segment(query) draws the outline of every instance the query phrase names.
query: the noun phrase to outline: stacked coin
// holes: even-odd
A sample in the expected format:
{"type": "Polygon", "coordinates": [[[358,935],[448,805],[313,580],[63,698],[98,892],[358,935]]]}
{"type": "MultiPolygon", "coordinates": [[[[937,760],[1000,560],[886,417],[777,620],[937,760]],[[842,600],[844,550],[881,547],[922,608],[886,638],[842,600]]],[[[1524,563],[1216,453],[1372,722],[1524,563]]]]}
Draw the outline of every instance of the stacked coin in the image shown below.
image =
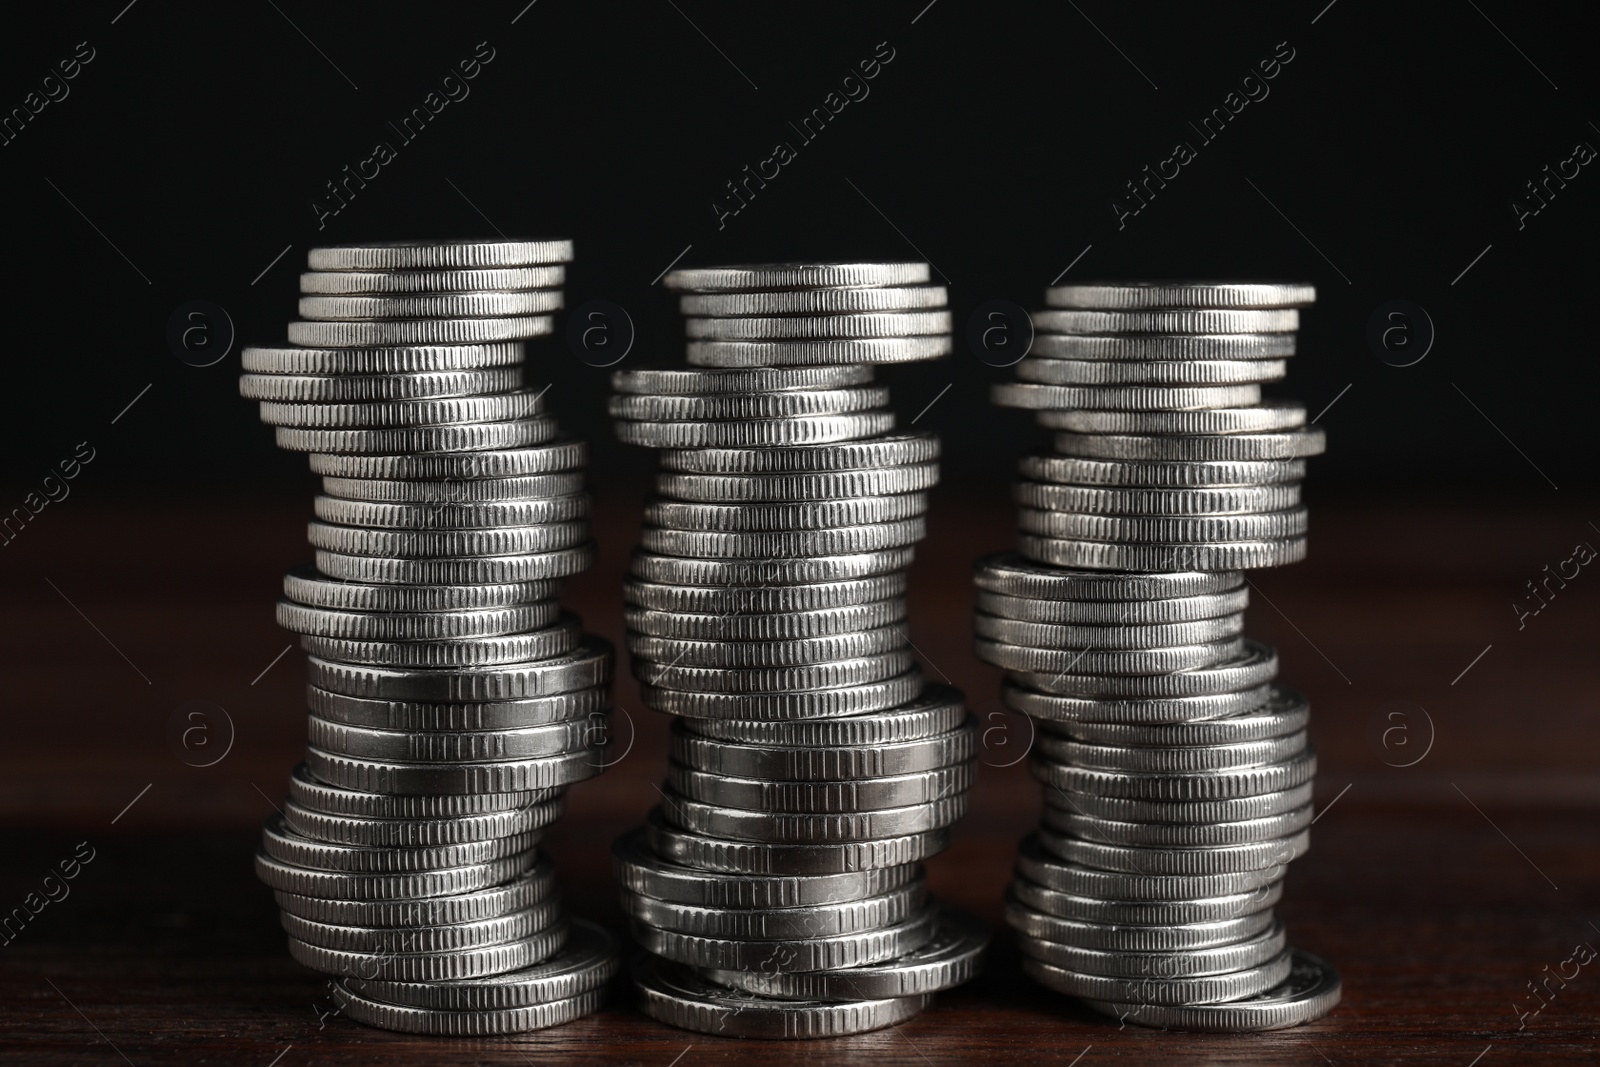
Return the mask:
{"type": "Polygon", "coordinates": [[[287,573],[276,616],[309,653],[309,749],[280,812],[267,821],[256,871],[275,891],[292,956],[327,975],[340,1011],[363,1023],[410,1032],[462,1035],[514,1032],[561,1023],[593,1011],[619,964],[615,938],[597,926],[563,918],[550,861],[536,849],[544,828],[562,813],[565,786],[601,772],[613,650],[558,606],[561,580],[591,563],[582,442],[563,439],[524,371],[524,340],[550,332],[571,242],[506,240],[312,248],[290,346],[245,348],[241,393],[257,400],[281,447],[306,452],[324,484],[309,531],[316,562],[287,573]]]}
{"type": "Polygon", "coordinates": [[[1067,285],[1049,289],[1032,353],[1016,366],[1019,382],[995,386],[996,403],[1034,410],[1055,436],[1055,450],[1021,461],[1019,551],[984,558],[976,565],[978,655],[1005,670],[1004,701],[1038,722],[1030,769],[1043,785],[1045,807],[1040,827],[1021,846],[1007,910],[1034,979],[1131,1023],[1205,1030],[1251,1030],[1293,1025],[1327,1013],[1340,997],[1337,972],[1318,958],[1289,948],[1273,912],[1287,863],[1307,849],[1315,757],[1307,741],[1305,699],[1276,685],[1277,653],[1241,635],[1248,596],[1243,570],[1291,563],[1305,556],[1306,513],[1298,497],[1305,457],[1323,450],[1300,405],[1261,400],[1259,384],[1283,378],[1300,308],[1315,300],[1312,286],[1287,284],[1132,283],[1067,285]]]}
{"type": "Polygon", "coordinates": [[[923,534],[928,489],[937,481],[938,440],[929,434],[897,434],[874,365],[932,358],[951,348],[945,289],[929,283],[927,264],[781,264],[674,271],[666,279],[688,317],[690,369],[619,371],[611,408],[621,440],[659,449],[661,469],[626,589],[631,665],[650,707],[676,717],[664,798],[645,826],[615,843],[614,862],[636,939],[647,949],[633,972],[648,1014],[676,1026],[728,1036],[805,1037],[855,1033],[897,1023],[976,971],[988,934],[974,919],[930,901],[920,860],[944,848],[974,775],[975,734],[959,691],[923,682],[906,633],[906,569],[923,534]]]}

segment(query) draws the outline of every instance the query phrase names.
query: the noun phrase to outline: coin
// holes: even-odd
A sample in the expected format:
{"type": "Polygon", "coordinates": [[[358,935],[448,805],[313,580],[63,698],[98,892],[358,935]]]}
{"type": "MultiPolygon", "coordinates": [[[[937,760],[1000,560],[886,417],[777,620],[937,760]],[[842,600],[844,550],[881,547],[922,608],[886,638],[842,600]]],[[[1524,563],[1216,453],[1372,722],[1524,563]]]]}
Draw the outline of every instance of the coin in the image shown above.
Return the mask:
{"type": "Polygon", "coordinates": [[[1325,446],[1325,432],[1317,426],[1277,433],[1208,435],[1182,435],[1088,434],[1056,433],[1055,448],[1063,454],[1091,458],[1126,460],[1216,462],[1220,461],[1253,462],[1290,460],[1323,453],[1325,446]]]}
{"type": "Polygon", "coordinates": [[[1292,309],[1257,309],[1235,310],[1205,308],[1201,309],[1115,310],[1048,310],[1033,313],[1035,328],[1043,332],[1078,334],[1117,334],[1140,333],[1169,334],[1252,334],[1290,332],[1299,329],[1299,312],[1292,309]]]}
{"type": "Polygon", "coordinates": [[[280,375],[382,375],[458,371],[521,365],[525,354],[522,341],[501,341],[487,343],[450,345],[436,344],[369,347],[356,349],[307,346],[246,346],[241,351],[241,367],[244,372],[280,375]]]}
{"type": "Polygon", "coordinates": [[[686,335],[691,339],[733,341],[770,340],[825,340],[899,337],[948,334],[953,324],[950,311],[917,311],[760,317],[756,316],[685,318],[686,335]]]}
{"type": "Polygon", "coordinates": [[[298,302],[299,314],[306,319],[320,321],[389,320],[436,318],[443,319],[533,315],[558,310],[563,306],[560,289],[525,289],[513,291],[500,291],[383,295],[303,295],[298,302]]]}
{"type": "Polygon", "coordinates": [[[752,474],[718,475],[664,473],[657,476],[656,487],[660,494],[686,501],[721,503],[802,502],[846,500],[858,497],[909,493],[930,489],[939,482],[939,469],[936,462],[871,470],[791,474],[752,474]]]}
{"type": "Polygon", "coordinates": [[[1121,360],[1198,360],[1275,359],[1293,356],[1296,351],[1296,336],[1294,332],[1197,334],[1193,333],[1091,334],[1059,334],[1043,332],[1036,335],[1029,354],[1046,358],[1121,360]]]}
{"type": "Polygon", "coordinates": [[[1281,360],[1191,361],[1134,361],[1039,359],[1023,359],[1015,366],[1019,381],[1051,385],[1074,386],[1156,385],[1165,386],[1200,386],[1234,384],[1256,384],[1281,380],[1287,375],[1287,363],[1281,360]]]}
{"type": "Polygon", "coordinates": [[[610,383],[617,393],[634,395],[691,395],[706,396],[730,393],[764,393],[796,389],[837,389],[868,384],[874,380],[873,368],[864,365],[811,367],[762,367],[743,369],[712,369],[690,368],[621,370],[613,372],[610,383]]]}
{"type": "Polygon", "coordinates": [[[958,729],[917,740],[889,744],[827,747],[742,744],[697,735],[687,728],[674,727],[671,743],[672,758],[688,767],[722,776],[791,781],[845,781],[879,779],[934,770],[964,763],[976,753],[978,721],[970,716],[958,729]]]}
{"type": "Polygon", "coordinates": [[[1122,461],[1051,455],[1024,457],[1018,464],[1023,476],[1037,481],[1069,484],[1165,488],[1248,486],[1299,482],[1305,475],[1304,459],[1273,461],[1122,461]]]}
{"type": "Polygon", "coordinates": [[[1094,1009],[1141,1025],[1192,1031],[1233,1033],[1279,1029],[1314,1021],[1331,1011],[1340,1001],[1341,985],[1338,973],[1332,966],[1312,954],[1297,949],[1292,951],[1290,973],[1281,983],[1253,996],[1212,1004],[1161,1005],[1144,1002],[1120,1002],[1089,999],[1087,1003],[1094,1009]]]}
{"type": "Polygon", "coordinates": [[[372,375],[334,375],[242,374],[240,380],[240,394],[246,398],[297,403],[334,403],[358,401],[391,401],[504,393],[521,388],[524,379],[522,368],[511,366],[464,370],[454,370],[372,375]]]}
{"type": "Polygon", "coordinates": [[[1183,308],[1212,309],[1228,308],[1239,309],[1303,307],[1315,302],[1315,288],[1308,283],[1234,283],[1171,281],[1167,282],[1091,282],[1057,285],[1046,289],[1045,303],[1055,308],[1120,309],[1183,308]]]}
{"type": "Polygon", "coordinates": [[[309,271],[300,274],[300,293],[334,294],[447,293],[544,289],[561,285],[565,278],[565,269],[561,266],[527,266],[480,269],[309,271]]]}
{"type": "Polygon", "coordinates": [[[293,451],[341,453],[387,453],[421,451],[445,452],[505,448],[537,444],[553,439],[558,431],[554,421],[546,417],[535,416],[504,421],[409,427],[340,429],[281,427],[275,428],[275,440],[279,447],[293,451]]]}
{"type": "Polygon", "coordinates": [[[310,470],[319,475],[367,479],[489,479],[536,475],[577,470],[587,462],[587,447],[582,441],[553,440],[548,443],[521,449],[494,449],[457,453],[429,453],[387,456],[314,454],[309,458],[310,470]]]}
{"type": "Polygon", "coordinates": [[[774,263],[705,268],[683,268],[669,272],[663,279],[666,289],[676,292],[738,292],[766,290],[901,286],[925,284],[930,280],[929,264],[916,262],[886,263],[774,263]]]}
{"type": "Polygon", "coordinates": [[[1207,434],[1270,433],[1301,428],[1306,424],[1305,408],[1301,405],[1274,401],[1265,401],[1256,405],[1237,408],[1219,408],[1189,411],[1155,411],[1145,412],[1072,410],[1039,412],[1036,419],[1046,428],[1086,434],[1117,434],[1132,435],[1165,434],[1198,435],[1207,434]]]}
{"type": "Polygon", "coordinates": [[[894,417],[891,412],[867,411],[833,415],[809,415],[767,419],[751,419],[717,422],[670,422],[619,421],[614,425],[618,439],[627,444],[676,449],[709,446],[789,445],[850,440],[885,432],[894,426],[894,417]]]}
{"type": "Polygon", "coordinates": [[[269,425],[338,430],[364,428],[439,426],[448,424],[521,420],[542,413],[543,407],[540,395],[526,390],[483,396],[453,397],[411,400],[316,404],[264,400],[260,405],[261,420],[269,425]]]}
{"type": "Polygon", "coordinates": [[[1020,505],[1030,508],[1074,513],[1080,515],[1174,516],[1238,514],[1275,511],[1293,507],[1300,503],[1300,487],[1296,485],[1265,485],[1232,487],[1173,489],[1112,488],[1023,481],[1014,486],[1013,499],[1020,505]]]}
{"type": "Polygon", "coordinates": [[[702,396],[664,395],[616,395],[611,398],[607,408],[613,418],[652,421],[789,418],[799,416],[866,411],[884,406],[888,400],[888,389],[881,386],[861,386],[835,389],[794,389],[776,392],[720,393],[702,396]]]}
{"type": "Polygon", "coordinates": [[[686,347],[687,362],[692,365],[729,368],[792,366],[810,367],[849,364],[894,364],[932,359],[951,354],[953,344],[949,334],[816,340],[693,340],[686,347]]]}
{"type": "MultiPolygon", "coordinates": [[[[1034,410],[1086,408],[1101,410],[1143,411],[1188,410],[1212,408],[1234,408],[1258,404],[1261,398],[1259,386],[1253,384],[1197,386],[1097,386],[1043,385],[1026,382],[995,384],[990,391],[991,401],[997,405],[1034,410]]],[[[1147,458],[1140,456],[1118,456],[1112,458],[1147,458]]],[[[1058,450],[1067,451],[1060,446],[1058,434],[1058,450]]]]}
{"type": "Polygon", "coordinates": [[[937,909],[930,906],[899,923],[878,929],[841,935],[777,941],[751,941],[678,933],[635,920],[629,925],[636,939],[644,949],[667,959],[697,967],[748,971],[775,970],[813,971],[872,965],[900,956],[917,949],[931,940],[936,927],[937,909]]]}
{"type": "Polygon", "coordinates": [[[897,311],[944,307],[947,302],[947,291],[942,285],[917,286],[853,287],[836,287],[740,292],[720,292],[684,295],[679,300],[680,312],[686,316],[712,316],[716,317],[831,314],[882,311],[897,311]]]}
{"type": "Polygon", "coordinates": [[[1226,542],[1154,543],[1134,544],[1068,539],[1022,534],[1017,538],[1019,551],[1029,558],[1066,567],[1104,568],[1135,571],[1237,570],[1280,566],[1299,561],[1305,557],[1307,549],[1305,537],[1293,537],[1277,540],[1242,540],[1226,542]]]}
{"type": "Polygon", "coordinates": [[[883,929],[906,922],[926,908],[927,888],[920,876],[905,885],[877,895],[856,900],[782,908],[731,908],[709,907],[659,900],[624,889],[622,895],[623,909],[634,921],[665,930],[700,937],[746,941],[777,941],[845,936],[883,929]]]}
{"type": "Polygon", "coordinates": [[[474,344],[510,340],[524,340],[553,333],[553,319],[548,315],[518,315],[480,318],[426,319],[398,319],[330,322],[320,321],[296,321],[288,324],[288,339],[291,344],[313,347],[370,347],[408,345],[474,344]]]}
{"type": "Polygon", "coordinates": [[[308,267],[314,271],[381,271],[427,269],[459,269],[494,268],[564,263],[573,259],[573,243],[568,240],[501,239],[465,241],[389,242],[374,244],[312,247],[307,254],[308,267]]]}
{"type": "Polygon", "coordinates": [[[508,1008],[484,1008],[467,1011],[454,1011],[389,1004],[369,999],[353,992],[348,978],[334,984],[333,996],[343,1012],[356,1021],[390,1030],[434,1036],[470,1037],[518,1033],[559,1025],[590,1014],[603,1005],[606,999],[606,989],[591,989],[567,998],[508,1008]]]}

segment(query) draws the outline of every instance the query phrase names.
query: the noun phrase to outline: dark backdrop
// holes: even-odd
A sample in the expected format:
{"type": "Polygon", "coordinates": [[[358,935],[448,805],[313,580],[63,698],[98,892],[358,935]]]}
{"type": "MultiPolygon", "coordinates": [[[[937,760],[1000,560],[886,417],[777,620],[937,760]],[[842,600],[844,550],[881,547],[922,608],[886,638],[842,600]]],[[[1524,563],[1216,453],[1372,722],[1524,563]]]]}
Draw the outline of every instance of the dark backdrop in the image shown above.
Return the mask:
{"type": "MultiPolygon", "coordinates": [[[[682,360],[675,301],[652,281],[677,257],[686,265],[806,258],[928,258],[949,281],[959,323],[990,297],[1035,307],[1053,278],[1181,276],[1313,279],[1320,290],[1283,392],[1326,414],[1333,447],[1313,471],[1318,485],[1412,488],[1477,481],[1541,492],[1591,477],[1593,247],[1600,180],[1587,165],[1520,222],[1512,203],[1583,141],[1600,146],[1588,36],[1575,5],[1331,3],[996,4],[943,0],[870,5],[523,2],[412,5],[258,0],[229,4],[107,0],[10,14],[0,45],[0,113],[56,95],[26,122],[14,119],[0,154],[9,296],[3,470],[16,496],[87,439],[97,451],[78,491],[257,489],[272,480],[307,489],[302,459],[278,452],[235,387],[239,343],[282,341],[306,249],[315,243],[493,233],[570,235],[578,242],[568,306],[599,297],[626,307],[639,330],[629,365],[682,360]],[[224,307],[239,335],[228,358],[202,369],[179,362],[164,337],[173,309],[193,298],[224,307]],[[1406,368],[1385,365],[1365,340],[1373,309],[1397,298],[1426,308],[1438,335],[1426,359],[1406,368]],[[389,129],[482,42],[494,56],[410,145],[389,129]],[[862,60],[892,49],[893,57],[810,145],[790,130],[862,60]],[[770,155],[776,140],[792,141],[798,155],[736,215],[717,220],[725,183],[770,155]],[[397,156],[320,228],[313,202],[382,138],[397,156]],[[1112,202],[1185,139],[1198,156],[1121,226],[1112,202]],[[1209,145],[1191,129],[1266,59],[1293,54],[1209,145]],[[61,62],[93,49],[70,81],[42,82],[61,62]]],[[[892,374],[905,420],[954,383],[919,422],[945,436],[951,481],[1008,476],[1015,453],[1035,435],[1024,416],[987,405],[985,384],[1008,377],[962,348],[953,359],[892,374]]],[[[604,420],[605,373],[583,364],[558,337],[533,349],[563,423],[596,443],[596,470],[639,475],[649,459],[613,443],[604,420]]]]}

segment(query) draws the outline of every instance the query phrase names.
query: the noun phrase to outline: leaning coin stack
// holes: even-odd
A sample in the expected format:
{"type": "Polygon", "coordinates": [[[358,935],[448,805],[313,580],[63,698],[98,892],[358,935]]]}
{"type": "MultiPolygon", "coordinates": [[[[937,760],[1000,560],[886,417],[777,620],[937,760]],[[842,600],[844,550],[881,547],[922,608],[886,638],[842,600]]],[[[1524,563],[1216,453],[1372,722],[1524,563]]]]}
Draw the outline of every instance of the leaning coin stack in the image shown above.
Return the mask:
{"type": "Polygon", "coordinates": [[[293,957],[326,974],[339,1012],[370,1025],[418,1033],[468,1035],[521,1031],[561,1023],[593,1011],[620,962],[615,938],[597,926],[563,918],[551,862],[536,847],[544,828],[563,812],[565,786],[600,772],[613,650],[559,608],[560,581],[591,563],[581,441],[564,440],[524,373],[524,340],[549,333],[571,247],[569,241],[482,241],[312,248],[290,346],[245,348],[241,392],[256,400],[282,448],[306,452],[323,483],[309,532],[316,560],[287,574],[276,616],[308,652],[309,748],[281,811],[268,820],[255,867],[274,890],[293,957]]]}
{"type": "Polygon", "coordinates": [[[960,691],[923,682],[906,633],[906,570],[923,532],[928,490],[937,482],[937,437],[894,433],[886,388],[874,383],[874,365],[935,358],[951,349],[944,287],[929,284],[927,264],[785,264],[676,271],[666,277],[688,317],[690,369],[619,371],[611,409],[622,441],[660,449],[661,471],[625,592],[632,667],[649,706],[675,717],[664,799],[643,828],[618,839],[613,853],[625,909],[645,950],[633,971],[647,1014],[685,1029],[743,1037],[824,1037],[897,1024],[976,972],[988,934],[973,918],[930,901],[920,860],[946,847],[950,825],[963,814],[975,767],[975,734],[960,691]]]}
{"type": "Polygon", "coordinates": [[[1007,671],[1003,700],[1038,723],[1031,767],[1045,794],[1041,826],[1022,843],[1006,909],[1032,978],[1130,1023],[1187,1029],[1236,1031],[1285,1027],[1320,1017],[1339,1001],[1339,975],[1328,963],[1288,946],[1274,912],[1287,862],[1307,849],[1315,757],[1308,743],[1306,700],[1274,684],[1276,651],[1242,636],[1247,570],[1295,562],[1305,556],[1306,512],[1299,498],[1306,457],[1323,451],[1323,437],[1298,404],[1260,400],[1260,383],[1283,378],[1301,308],[1315,300],[1311,285],[1284,284],[1133,283],[1066,285],[1049,289],[1031,354],[1017,365],[1018,382],[994,387],[995,403],[1029,409],[1055,434],[1054,451],[1021,462],[1019,549],[977,563],[977,654],[1007,671]]]}

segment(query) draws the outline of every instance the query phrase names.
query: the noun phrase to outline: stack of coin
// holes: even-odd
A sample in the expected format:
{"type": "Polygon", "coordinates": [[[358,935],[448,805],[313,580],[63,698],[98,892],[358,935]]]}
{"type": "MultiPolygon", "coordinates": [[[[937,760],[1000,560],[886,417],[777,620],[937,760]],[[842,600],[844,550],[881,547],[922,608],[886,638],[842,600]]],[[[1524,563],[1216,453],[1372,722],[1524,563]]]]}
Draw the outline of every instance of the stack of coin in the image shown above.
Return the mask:
{"type": "Polygon", "coordinates": [[[1038,721],[1031,768],[1044,787],[1041,827],[1023,842],[1006,908],[1031,977],[1130,1023],[1204,1030],[1251,1030],[1293,1025],[1327,1013],[1340,997],[1337,972],[1318,958],[1289,948],[1273,912],[1287,863],[1307,849],[1315,757],[1308,743],[1306,700],[1276,685],[1277,653],[1241,635],[1248,596],[1243,570],[1297,562],[1305,553],[1306,514],[1299,497],[1305,457],[1322,451],[1322,431],[1308,428],[1300,405],[1261,400],[1260,383],[1283,378],[1301,308],[1315,300],[1312,286],[1290,284],[1130,283],[1069,285],[1049,289],[1032,353],[1016,366],[1019,382],[995,386],[996,403],[1030,409],[1056,434],[1054,451],[1021,461],[1019,551],[984,558],[976,566],[978,655],[1007,671],[1003,700],[1038,721]]]}
{"type": "Polygon", "coordinates": [[[281,811],[267,821],[256,871],[275,891],[292,956],[327,975],[340,1011],[362,1023],[411,1032],[460,1035],[518,1032],[578,1018],[596,1008],[620,961],[614,937],[597,926],[563,918],[551,863],[536,847],[544,828],[562,813],[565,786],[601,771],[613,650],[559,608],[560,583],[591,563],[582,442],[563,439],[524,372],[524,341],[550,332],[571,242],[503,239],[312,248],[290,346],[245,348],[241,393],[257,400],[281,447],[306,452],[324,484],[309,531],[316,561],[286,574],[277,617],[309,653],[309,748],[281,811]]]}
{"type": "Polygon", "coordinates": [[[690,368],[618,372],[611,408],[621,440],[659,449],[661,470],[625,592],[632,667],[650,707],[676,717],[664,799],[643,827],[616,842],[613,861],[642,954],[633,974],[648,1014],[676,1026],[730,1037],[821,1037],[860,1032],[900,1022],[976,971],[988,933],[971,918],[930,901],[920,860],[944,848],[975,773],[975,733],[959,691],[923,681],[906,632],[906,569],[923,534],[928,489],[937,481],[938,440],[930,434],[894,434],[886,389],[874,383],[874,365],[934,358],[951,348],[945,289],[930,283],[927,264],[793,264],[675,271],[665,279],[688,317],[690,368]]]}

